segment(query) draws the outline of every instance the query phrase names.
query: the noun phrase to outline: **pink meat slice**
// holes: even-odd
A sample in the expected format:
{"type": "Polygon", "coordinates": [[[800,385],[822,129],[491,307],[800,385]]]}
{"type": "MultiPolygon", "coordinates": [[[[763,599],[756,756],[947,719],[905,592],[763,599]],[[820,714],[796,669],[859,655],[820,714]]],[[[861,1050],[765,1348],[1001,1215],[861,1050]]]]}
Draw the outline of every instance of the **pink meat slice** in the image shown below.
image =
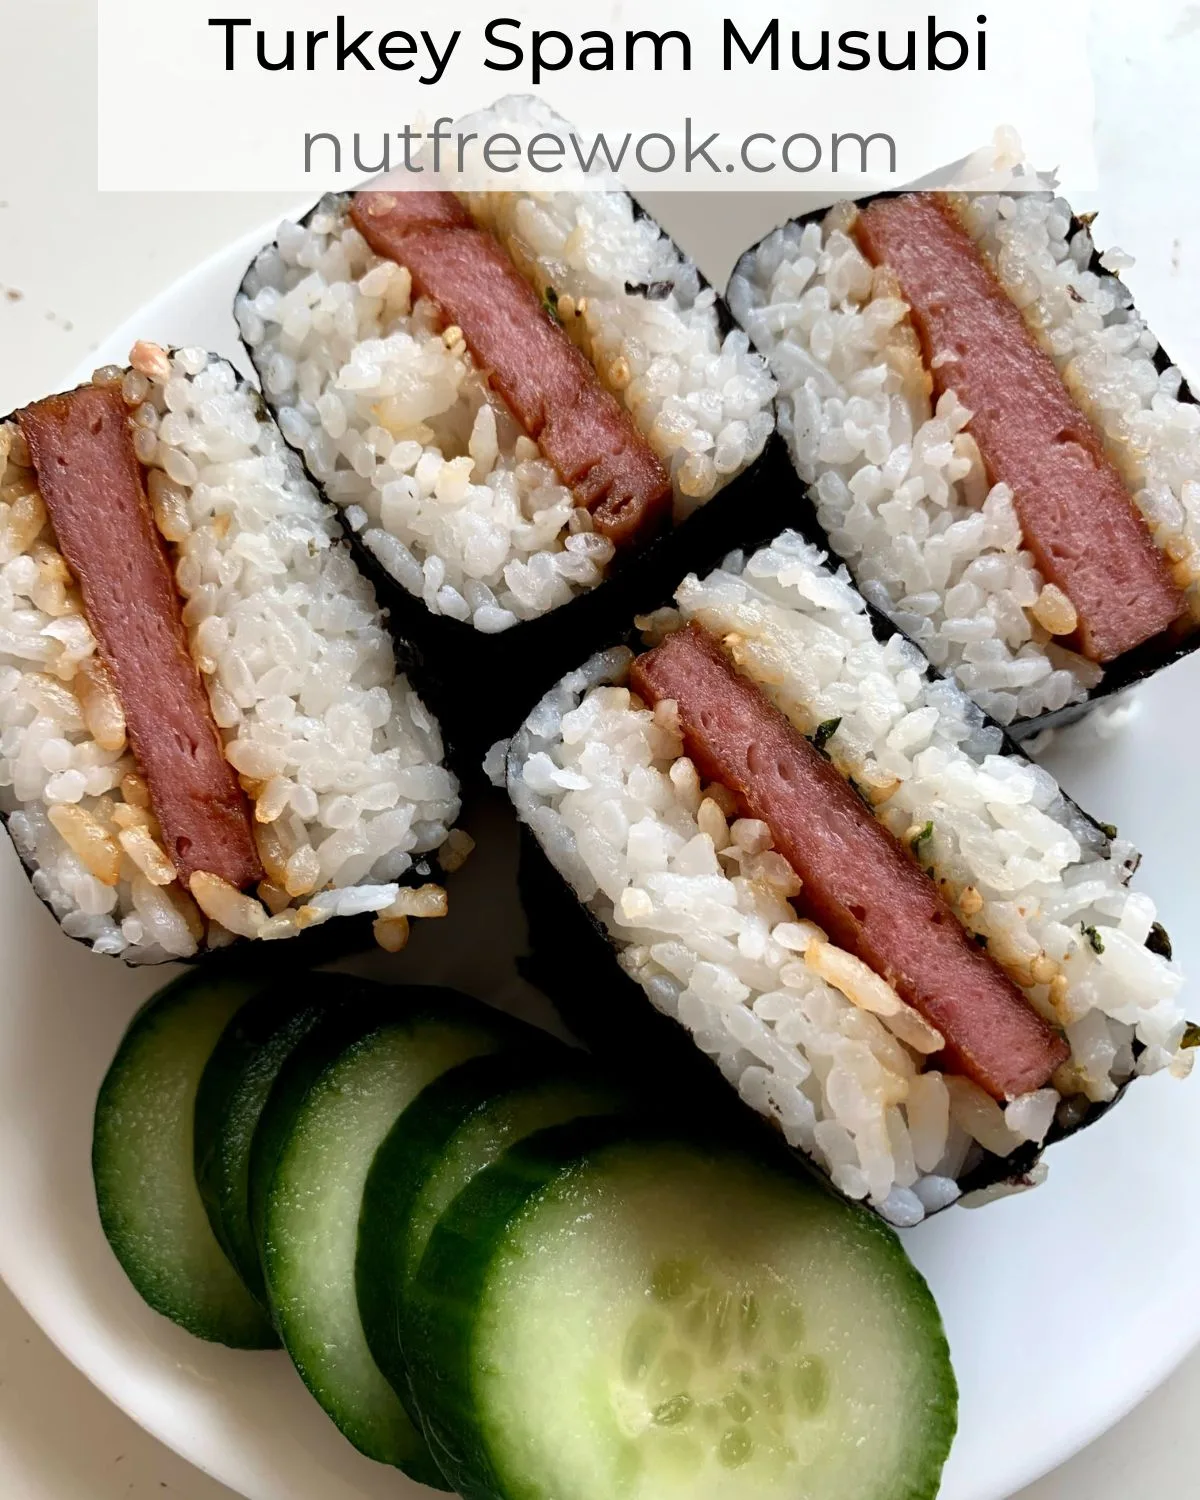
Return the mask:
{"type": "Polygon", "coordinates": [[[477,228],[454,194],[433,192],[373,193],[356,194],[351,211],[353,221],[375,253],[408,267],[418,292],[438,303],[449,323],[459,326],[476,362],[581,505],[591,512],[595,529],[620,548],[640,544],[666,524],[672,499],[669,475],[619,402],[599,381],[592,366],[545,311],[537,295],[493,236],[477,228]]]}
{"type": "Polygon", "coordinates": [[[856,232],[864,255],[895,273],[912,315],[938,395],[950,388],[973,414],[970,425],[991,481],[1009,484],[1025,541],[1044,577],[1062,589],[1077,610],[1079,650],[1095,662],[1108,662],[1162,632],[1184,613],[1187,604],[1132,498],[1088,419],[1071,397],[1049,355],[1037,344],[1021,316],[942,194],[923,193],[873,201],[860,213],[856,232]]]}
{"type": "Polygon", "coordinates": [[[208,872],[241,889],[263,877],[245,798],[224,752],[201,677],[191,657],[169,562],[150,509],[121,394],[113,389],[85,387],[28,406],[18,415],[59,547],[80,588],[86,616],[125,713],[129,742],[148,787],[168,855],[185,883],[194,872],[208,872]]]}
{"type": "Polygon", "coordinates": [[[693,623],[633,662],[630,687],[648,703],[675,700],[686,749],[702,774],[730,788],[743,814],[767,823],[776,846],[804,883],[797,904],[825,929],[834,943],[859,957],[944,1036],[944,1065],[969,1077],[999,1101],[1041,1088],[1070,1053],[1065,1040],[1035,1012],[1008,976],[974,943],[932,881],[909,859],[893,836],[872,815],[834,767],[730,660],[715,638],[693,623]]]}

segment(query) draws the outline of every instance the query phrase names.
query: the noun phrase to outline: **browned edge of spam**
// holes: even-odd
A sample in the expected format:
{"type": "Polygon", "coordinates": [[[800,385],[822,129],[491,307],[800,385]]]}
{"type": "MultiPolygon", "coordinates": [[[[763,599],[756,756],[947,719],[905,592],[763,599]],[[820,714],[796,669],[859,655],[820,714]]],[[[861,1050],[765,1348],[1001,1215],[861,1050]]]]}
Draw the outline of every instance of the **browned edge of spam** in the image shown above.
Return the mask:
{"type": "MultiPolygon", "coordinates": [[[[522,822],[519,886],[529,926],[530,953],[520,964],[522,974],[552,1001],[569,1027],[600,1056],[632,1073],[647,1092],[666,1090],[677,1110],[696,1110],[698,1089],[702,1107],[738,1120],[751,1113],[774,1138],[778,1130],[743,1103],[681,1025],[656,1010],[639,985],[618,965],[616,943],[552,864],[530,829],[522,822]]],[[[1110,1102],[1092,1104],[1077,1123],[1065,1129],[1056,1120],[1042,1145],[1027,1142],[1005,1158],[987,1155],[960,1183],[963,1195],[1005,1185],[1017,1190],[1031,1185],[1030,1174],[1050,1146],[1097,1122],[1123,1097],[1132,1077],[1110,1102]]],[[[974,705],[979,724],[1001,733],[1001,754],[1027,760],[1015,737],[974,705]]],[[[636,628],[627,625],[593,649],[627,646],[640,655],[647,648],[636,628]]],[[[1097,849],[1107,853],[1113,842],[1109,831],[1061,789],[1064,799],[1095,832],[1097,849]]],[[[883,613],[864,600],[875,638],[882,643],[901,633],[883,613]]],[[[779,528],[767,534],[754,534],[740,545],[746,555],[771,542],[779,528]]],[[[791,1153],[824,1182],[828,1176],[798,1148],[791,1153]]],[[[1140,862],[1140,855],[1126,867],[1125,880],[1132,878],[1140,862]]],[[[659,596],[658,605],[673,605],[673,589],[659,596]]],[[[927,663],[930,680],[945,680],[944,675],[927,663]]],[[[580,652],[573,665],[578,668],[587,657],[580,652]]]]}
{"type": "MultiPolygon", "coordinates": [[[[433,614],[391,576],[348,524],[343,507],[333,506],[360,570],[370,578],[402,651],[407,651],[424,700],[436,714],[458,755],[454,768],[465,786],[482,783],[480,763],[494,741],[514,732],[543,694],[601,643],[619,633],[631,617],[655,606],[689,571],[710,569],[738,543],[738,537],[747,525],[757,534],[775,534],[792,523],[796,480],[783,441],[775,429],[759,457],[677,527],[673,527],[637,551],[618,558],[604,581],[554,610],[495,635],[485,635],[468,622],[433,614]]],[[[721,338],[739,326],[719,292],[714,304],[721,338]]],[[[311,482],[324,499],[324,488],[308,468],[302,451],[292,448],[311,482]]],[[[634,216],[658,222],[630,195],[634,216]]],[[[299,222],[307,225],[326,199],[322,197],[299,222]]],[[[697,267],[701,288],[712,289],[712,284],[697,267]]],[[[246,355],[257,372],[254,351],[243,342],[246,355]]]]}
{"type": "MultiPolygon", "coordinates": [[[[162,960],[190,967],[203,963],[213,971],[234,967],[241,973],[261,967],[270,973],[307,969],[375,948],[372,913],[351,917],[335,917],[281,943],[261,943],[239,937],[222,949],[200,949],[191,958],[162,960]]],[[[448,878],[435,852],[420,857],[398,883],[412,887],[434,880],[444,885],[448,878]]],[[[234,370],[238,389],[253,395],[256,416],[277,426],[259,391],[248,381],[231,358],[209,352],[209,362],[225,362],[234,370]]],[[[401,641],[392,634],[398,669],[408,675],[425,702],[425,693],[415,652],[406,659],[401,641]]],[[[0,822],[32,887],[32,872],[8,830],[11,813],[0,809],[0,822]]],[[[465,778],[456,765],[451,746],[446,743],[445,762],[459,777],[465,788],[465,778]]],[[[61,921],[47,898],[37,895],[62,935],[61,921]]],[[[355,549],[342,538],[339,542],[351,553],[359,572],[367,572],[355,549]]],[[[0,426],[14,421],[27,403],[6,414],[0,414],[0,426]]],[[[81,937],[68,939],[92,952],[90,940],[81,937]]],[[[294,455],[280,434],[282,450],[294,462],[294,455]]],[[[314,484],[324,506],[336,510],[314,484]]],[[[172,357],[179,352],[179,346],[164,346],[172,357]]],[[[126,967],[141,968],[146,966],[126,959],[126,967]]],[[[296,470],[313,482],[301,463],[296,470]]],[[[379,601],[386,617],[387,608],[382,597],[379,601]]],[[[75,389],[85,388],[91,382],[82,382],[75,389]]]]}
{"type": "MultiPolygon", "coordinates": [[[[1200,648],[1200,623],[1184,630],[1167,630],[1107,665],[1101,683],[1080,702],[1030,718],[1017,719],[1006,728],[1006,735],[1019,744],[1049,728],[1066,726],[1086,716],[1098,703],[1144,681],[1200,648]]],[[[817,516],[814,487],[805,484],[796,473],[788,455],[792,487],[804,490],[805,502],[794,525],[834,558],[839,558],[817,516]]],[[[823,223],[833,203],[786,220],[779,228],[823,223]]],[[[915,186],[872,194],[853,200],[860,208],[870,203],[928,189],[915,186]]],[[[1119,274],[1106,270],[1101,263],[1102,251],[1094,245],[1088,269],[1099,276],[1120,280],[1119,274]]],[[[1173,366],[1182,370],[1159,343],[1152,361],[1160,374],[1173,366]]],[[[763,236],[738,256],[730,280],[747,256],[752,255],[774,230],[763,236]]],[[[1185,376],[1179,390],[1179,399],[1190,404],[1200,404],[1185,376]]],[[[1093,217],[1085,221],[1072,211],[1069,237],[1091,225],[1093,217]]],[[[1130,292],[1131,306],[1137,310],[1130,292]]]]}

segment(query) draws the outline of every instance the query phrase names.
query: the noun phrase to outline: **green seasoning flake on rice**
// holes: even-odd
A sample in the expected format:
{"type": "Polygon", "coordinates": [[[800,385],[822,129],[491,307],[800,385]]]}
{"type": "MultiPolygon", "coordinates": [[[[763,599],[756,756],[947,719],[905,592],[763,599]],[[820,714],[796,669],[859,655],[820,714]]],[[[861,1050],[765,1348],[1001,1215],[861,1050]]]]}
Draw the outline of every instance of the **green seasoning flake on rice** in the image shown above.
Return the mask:
{"type": "Polygon", "coordinates": [[[820,724],[812,737],[811,742],[818,751],[825,753],[828,743],[836,733],[841,723],[840,717],[836,717],[827,720],[820,724]]]}
{"type": "Polygon", "coordinates": [[[1155,921],[1152,925],[1151,931],[1146,941],[1146,946],[1169,961],[1173,958],[1172,944],[1166,928],[1159,922],[1155,921]]]}

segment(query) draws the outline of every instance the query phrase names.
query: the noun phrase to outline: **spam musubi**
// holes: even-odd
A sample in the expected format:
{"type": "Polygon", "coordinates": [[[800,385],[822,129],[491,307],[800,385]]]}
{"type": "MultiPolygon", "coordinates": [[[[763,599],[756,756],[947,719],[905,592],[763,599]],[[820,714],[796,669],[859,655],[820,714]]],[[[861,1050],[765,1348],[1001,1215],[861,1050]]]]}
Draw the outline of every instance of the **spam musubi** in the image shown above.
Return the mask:
{"type": "MultiPolygon", "coordinates": [[[[1038,1181],[1041,1146],[1091,1120],[1138,1074],[1188,1068],[1180,977],[1150,898],[1129,886],[1136,852],[1065,799],[1048,771],[1026,760],[954,683],[933,673],[914,646],[877,614],[813,544],[790,530],[751,554],[735,553],[710,574],[685,578],[669,606],[639,620],[629,643],[600,652],[546,695],[504,752],[508,794],[546,857],[606,934],[623,969],[658,1010],[677,1022],[752,1108],[773,1123],[848,1196],[868,1202],[895,1225],[911,1225],[967,1194],[1038,1181]]],[[[550,955],[567,990],[577,981],[569,937],[550,955]]],[[[535,946],[554,939],[535,921],[535,946]]]]}
{"type": "MultiPolygon", "coordinates": [[[[597,628],[605,579],[621,577],[632,589],[664,549],[675,559],[647,594],[659,594],[692,562],[671,550],[673,536],[707,534],[702,513],[762,459],[774,430],[774,380],[698,269],[626,193],[612,188],[579,192],[372,191],[326,197],[302,224],[285,224],[249,270],[235,309],[243,338],[282,430],[390,588],[388,600],[406,636],[426,648],[434,671],[453,660],[480,680],[467,739],[486,717],[493,681],[542,675],[534,696],[569,664],[562,645],[597,628]]],[[[488,121],[528,134],[537,119],[501,108],[488,121]]]]}
{"type": "Polygon", "coordinates": [[[838,205],[777,229],[741,259],[729,286],[731,305],[780,381],[780,425],[816,510],[816,538],[847,562],[861,590],[989,713],[1019,738],[1069,718],[1193,648],[1200,605],[1200,413],[1178,369],[1167,359],[1118,275],[1131,261],[1118,251],[1097,255],[1090,230],[1053,191],[979,194],[911,192],[838,205]]]}
{"type": "Polygon", "coordinates": [[[436,853],[452,868],[470,844],[453,826],[459,810],[458,782],[445,764],[439,727],[400,670],[370,583],[359,573],[330,508],[319,498],[253,392],[228,363],[196,348],[171,351],[145,342],[134,347],[131,366],[100,369],[90,384],[31,404],[0,425],[0,809],[37,892],[69,935],[132,963],[191,957],[239,938],[282,940],[338,917],[372,913],[382,942],[399,947],[410,915],[444,914],[446,893],[429,881],[436,853]]]}

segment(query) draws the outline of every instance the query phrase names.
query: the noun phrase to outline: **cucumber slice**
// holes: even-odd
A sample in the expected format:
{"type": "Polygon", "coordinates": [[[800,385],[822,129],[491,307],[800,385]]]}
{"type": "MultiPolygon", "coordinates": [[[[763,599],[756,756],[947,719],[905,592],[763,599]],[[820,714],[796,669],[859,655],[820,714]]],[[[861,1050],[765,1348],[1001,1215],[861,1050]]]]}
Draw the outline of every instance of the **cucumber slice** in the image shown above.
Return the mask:
{"type": "Polygon", "coordinates": [[[445,990],[397,991],[386,1003],[351,1008],[313,1031],[284,1067],[269,1098],[261,1127],[277,1133],[282,1111],[290,1116],[265,1202],[263,1266],[277,1328],[305,1383],[348,1439],[365,1454],[433,1485],[444,1482],[400,1401],[371,1357],[359,1316],[355,1290],[355,1259],[363,1189],[375,1152],[401,1111],[437,1076],[468,1058],[497,1050],[510,1035],[509,1024],[496,1013],[445,990]],[[299,1097],[295,1079],[316,1076],[299,1097]],[[349,1036],[346,1022],[357,1019],[358,1036],[349,1036]]]}
{"type": "Polygon", "coordinates": [[[313,972],[274,985],[244,1006],[227,1025],[204,1069],[197,1093],[195,1111],[195,1176],[214,1233],[251,1293],[266,1307],[267,1296],[249,1210],[250,1153],[255,1131],[276,1077],[295,1048],[334,1007],[364,993],[364,983],[345,975],[313,972]]]}
{"type": "Polygon", "coordinates": [[[251,1232],[261,1268],[267,1199],[274,1173],[304,1098],[328,1064],[350,1045],[410,1004],[419,1003],[416,997],[442,993],[417,989],[395,990],[362,980],[351,1004],[331,1008],[289,1052],[271,1084],[250,1143],[248,1195],[251,1232]]]}
{"type": "Polygon", "coordinates": [[[475,1179],[436,1225],[410,1293],[408,1360],[432,1448],[452,1484],[469,1500],[857,1500],[932,1500],[956,1424],[956,1386],[936,1305],[890,1229],[791,1173],[735,1150],[677,1142],[612,1121],[586,1121],[530,1136],[475,1179]]]}
{"type": "Polygon", "coordinates": [[[500,1054],[467,1061],[431,1083],[399,1118],[376,1154],[367,1182],[360,1221],[356,1277],[360,1312],[371,1353],[415,1420],[420,1420],[410,1390],[402,1349],[406,1290],[418,1267],[434,1225],[458,1193],[513,1142],[545,1127],[583,1117],[618,1112],[626,1102],[618,1089],[600,1079],[585,1058],[549,1041],[546,1047],[516,1057],[500,1054]]]}
{"type": "Polygon", "coordinates": [[[155,995],[133,1020],[101,1087],[95,1111],[92,1162],[97,1202],[104,1233],[131,1282],[150,1306],[200,1338],[240,1348],[269,1348],[278,1345],[270,1321],[246,1289],[210,1227],[193,1173],[193,1122],[196,1091],[205,1064],[230,1018],[263,986],[262,978],[197,971],[186,975],[155,995]]]}

